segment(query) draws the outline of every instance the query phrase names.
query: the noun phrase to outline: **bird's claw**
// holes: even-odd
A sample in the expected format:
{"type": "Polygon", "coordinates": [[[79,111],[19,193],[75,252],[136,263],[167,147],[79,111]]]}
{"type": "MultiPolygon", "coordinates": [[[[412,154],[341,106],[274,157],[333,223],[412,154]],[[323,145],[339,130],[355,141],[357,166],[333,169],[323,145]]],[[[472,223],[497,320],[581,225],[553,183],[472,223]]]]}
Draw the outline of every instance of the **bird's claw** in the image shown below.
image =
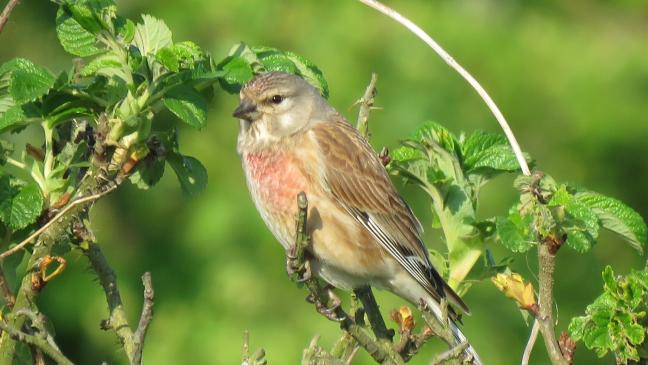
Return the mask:
{"type": "Polygon", "coordinates": [[[312,277],[312,272],[308,259],[301,263],[296,262],[297,258],[292,249],[286,253],[286,270],[288,274],[294,281],[298,283],[302,283],[311,279],[312,277]]]}
{"type": "Polygon", "coordinates": [[[340,322],[345,320],[347,318],[339,315],[337,310],[341,305],[341,299],[333,292],[332,287],[328,287],[325,289],[328,296],[329,306],[325,305],[319,298],[314,298],[311,294],[307,299],[308,301],[315,304],[317,311],[328,319],[332,321],[340,322]]]}

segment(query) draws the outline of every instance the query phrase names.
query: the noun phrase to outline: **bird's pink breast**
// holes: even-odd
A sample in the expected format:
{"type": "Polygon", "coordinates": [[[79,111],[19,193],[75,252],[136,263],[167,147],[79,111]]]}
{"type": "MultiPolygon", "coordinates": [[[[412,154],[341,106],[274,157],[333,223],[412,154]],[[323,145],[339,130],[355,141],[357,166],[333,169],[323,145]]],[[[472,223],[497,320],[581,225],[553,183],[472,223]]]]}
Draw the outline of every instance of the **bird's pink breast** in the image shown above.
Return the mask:
{"type": "Polygon", "coordinates": [[[299,166],[299,161],[296,156],[290,154],[284,151],[264,151],[262,152],[249,153],[244,156],[244,160],[250,181],[250,186],[259,202],[263,204],[270,213],[288,213],[296,211],[296,197],[299,192],[303,191],[307,193],[307,180],[299,166]]]}

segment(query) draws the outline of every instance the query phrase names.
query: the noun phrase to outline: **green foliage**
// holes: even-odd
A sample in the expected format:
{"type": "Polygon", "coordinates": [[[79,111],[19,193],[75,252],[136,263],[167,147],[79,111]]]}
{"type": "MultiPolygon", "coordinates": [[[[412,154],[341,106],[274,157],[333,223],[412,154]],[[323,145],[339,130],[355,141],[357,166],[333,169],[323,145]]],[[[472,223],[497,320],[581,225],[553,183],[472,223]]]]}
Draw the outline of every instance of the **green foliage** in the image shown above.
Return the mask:
{"type": "Polygon", "coordinates": [[[322,95],[327,99],[329,92],[328,85],[321,71],[314,63],[303,57],[288,51],[282,51],[274,48],[266,47],[250,47],[242,42],[231,49],[228,56],[218,66],[218,70],[223,71],[223,77],[221,80],[221,86],[226,90],[233,93],[237,93],[243,85],[255,75],[263,72],[280,71],[291,73],[301,76],[307,81],[320,90],[322,95]]]}
{"type": "Polygon", "coordinates": [[[611,267],[607,265],[602,274],[604,283],[603,294],[587,307],[585,316],[573,318],[569,326],[569,331],[572,338],[577,341],[583,341],[588,349],[594,350],[598,356],[602,357],[610,351],[614,352],[617,364],[627,364],[629,360],[640,361],[640,347],[647,339],[648,318],[646,316],[648,309],[648,270],[639,271],[635,270],[625,277],[616,277],[611,267]]]}
{"type": "Polygon", "coordinates": [[[22,182],[4,173],[0,173],[0,220],[9,228],[13,230],[20,230],[35,222],[40,215],[43,205],[43,197],[38,187],[33,184],[26,185],[22,182]]]}
{"type": "Polygon", "coordinates": [[[471,270],[484,249],[484,241],[495,233],[492,228],[497,227],[497,231],[508,239],[515,235],[516,242],[510,245],[517,251],[523,250],[529,243],[525,235],[518,234],[517,227],[523,223],[502,220],[477,222],[476,212],[480,189],[492,178],[503,173],[513,172],[518,170],[514,155],[505,138],[497,134],[478,131],[466,138],[459,138],[440,124],[428,121],[414,133],[414,137],[403,142],[403,146],[393,151],[388,168],[392,174],[402,177],[405,182],[417,185],[430,195],[435,216],[434,221],[441,224],[448,248],[448,263],[451,285],[460,283],[471,270]]]}

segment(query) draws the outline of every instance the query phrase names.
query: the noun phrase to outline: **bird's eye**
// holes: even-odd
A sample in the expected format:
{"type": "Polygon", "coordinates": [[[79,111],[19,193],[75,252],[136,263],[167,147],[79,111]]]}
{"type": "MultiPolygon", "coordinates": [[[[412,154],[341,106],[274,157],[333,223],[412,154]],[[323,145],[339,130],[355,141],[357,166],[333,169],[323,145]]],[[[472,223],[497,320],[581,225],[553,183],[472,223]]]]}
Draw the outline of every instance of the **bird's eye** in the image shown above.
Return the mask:
{"type": "Polygon", "coordinates": [[[275,95],[271,97],[271,102],[274,104],[280,104],[284,99],[285,98],[280,95],[275,95]]]}

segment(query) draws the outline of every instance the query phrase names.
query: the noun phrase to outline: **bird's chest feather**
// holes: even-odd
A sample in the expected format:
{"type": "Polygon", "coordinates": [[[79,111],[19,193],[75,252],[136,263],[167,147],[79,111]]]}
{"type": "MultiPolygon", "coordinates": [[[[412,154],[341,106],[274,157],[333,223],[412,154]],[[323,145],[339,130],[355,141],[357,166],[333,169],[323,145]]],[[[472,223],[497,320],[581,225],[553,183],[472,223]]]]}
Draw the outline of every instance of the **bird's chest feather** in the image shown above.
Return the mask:
{"type": "Polygon", "coordinates": [[[308,193],[308,184],[297,156],[284,151],[262,151],[246,153],[242,156],[251,194],[258,208],[268,215],[277,216],[296,214],[297,209],[296,204],[297,194],[302,191],[308,193]]]}

